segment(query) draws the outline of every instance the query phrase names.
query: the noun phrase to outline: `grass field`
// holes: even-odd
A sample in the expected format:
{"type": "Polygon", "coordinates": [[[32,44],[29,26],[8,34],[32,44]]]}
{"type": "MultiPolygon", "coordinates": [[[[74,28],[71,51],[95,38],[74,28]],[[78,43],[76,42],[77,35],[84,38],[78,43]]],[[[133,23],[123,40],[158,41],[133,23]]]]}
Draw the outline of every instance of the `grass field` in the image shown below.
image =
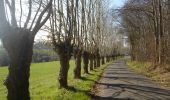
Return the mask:
{"type": "MultiPolygon", "coordinates": [[[[102,72],[102,70],[107,66],[105,65],[101,66],[101,67],[90,72],[90,74],[88,75],[83,74],[83,78],[81,79],[73,79],[73,73],[74,65],[75,67],[74,61],[70,61],[70,67],[68,75],[68,79],[69,86],[74,87],[75,87],[75,90],[71,90],[59,89],[57,80],[59,71],[59,62],[53,62],[39,63],[33,64],[31,65],[30,76],[30,91],[31,99],[34,100],[89,100],[90,98],[87,94],[90,90],[99,76],[102,72]]],[[[7,75],[8,72],[7,67],[2,67],[4,68],[0,68],[0,100],[6,100],[7,91],[5,87],[1,84],[3,84],[3,81],[7,75]]]]}

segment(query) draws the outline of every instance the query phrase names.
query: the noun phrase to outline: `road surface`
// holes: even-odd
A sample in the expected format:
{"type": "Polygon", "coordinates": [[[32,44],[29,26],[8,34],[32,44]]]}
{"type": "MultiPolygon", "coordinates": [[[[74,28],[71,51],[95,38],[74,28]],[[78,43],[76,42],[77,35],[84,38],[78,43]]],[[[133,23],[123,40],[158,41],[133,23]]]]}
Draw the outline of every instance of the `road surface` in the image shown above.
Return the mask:
{"type": "Polygon", "coordinates": [[[170,90],[164,89],[166,88],[161,87],[157,84],[150,80],[144,76],[140,75],[129,69],[128,68],[127,64],[126,66],[126,62],[123,58],[122,60],[118,60],[118,61],[114,63],[109,65],[104,71],[103,75],[102,75],[100,80],[97,82],[93,91],[94,93],[92,96],[92,100],[170,100],[170,90]]]}

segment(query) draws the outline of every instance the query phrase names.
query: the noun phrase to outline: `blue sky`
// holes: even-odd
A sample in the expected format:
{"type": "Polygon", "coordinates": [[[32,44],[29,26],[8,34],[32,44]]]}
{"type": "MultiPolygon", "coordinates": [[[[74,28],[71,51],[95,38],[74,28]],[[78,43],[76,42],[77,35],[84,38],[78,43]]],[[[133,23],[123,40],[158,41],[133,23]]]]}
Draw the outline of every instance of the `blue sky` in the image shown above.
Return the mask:
{"type": "Polygon", "coordinates": [[[110,0],[111,3],[112,1],[112,7],[116,7],[115,8],[123,6],[125,1],[127,0],[110,0]]]}

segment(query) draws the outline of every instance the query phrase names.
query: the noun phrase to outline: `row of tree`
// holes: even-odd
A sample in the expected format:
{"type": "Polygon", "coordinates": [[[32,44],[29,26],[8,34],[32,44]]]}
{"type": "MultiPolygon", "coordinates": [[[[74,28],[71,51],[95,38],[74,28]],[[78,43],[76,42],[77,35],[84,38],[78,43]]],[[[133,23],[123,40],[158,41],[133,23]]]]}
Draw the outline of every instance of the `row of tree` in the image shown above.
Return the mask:
{"type": "Polygon", "coordinates": [[[69,60],[73,54],[75,58],[75,62],[76,66],[74,72],[74,77],[76,78],[80,78],[81,76],[81,57],[83,57],[84,69],[85,73],[88,73],[88,64],[90,60],[90,69],[93,70],[93,67],[99,67],[100,65],[100,60],[102,57],[103,61],[105,56],[112,56],[116,55],[114,50],[117,46],[112,43],[115,42],[114,37],[113,31],[112,18],[108,13],[109,11],[107,7],[107,3],[106,1],[98,0],[94,1],[90,0],[83,1],[85,0],[57,0],[59,1],[54,1],[52,16],[50,18],[50,26],[46,26],[46,29],[51,33],[49,36],[49,40],[53,46],[55,51],[59,54],[60,58],[61,65],[60,69],[59,78],[60,87],[67,87],[67,76],[69,68],[69,60]]]}
{"type": "Polygon", "coordinates": [[[121,45],[115,45],[121,40],[115,39],[113,24],[111,15],[109,13],[108,2],[101,0],[37,0],[27,0],[29,1],[21,0],[1,0],[0,3],[0,36],[2,43],[10,58],[9,73],[4,83],[8,90],[8,94],[7,96],[8,100],[30,100],[29,90],[29,86],[30,66],[32,60],[34,39],[37,32],[41,29],[49,32],[47,43],[52,46],[54,50],[59,56],[61,65],[58,80],[61,88],[68,88],[67,77],[69,66],[69,61],[72,55],[74,56],[76,65],[74,70],[75,78],[81,78],[81,57],[83,58],[84,68],[84,72],[88,74],[88,67],[92,70],[95,68],[100,66],[101,59],[103,65],[105,62],[105,57],[107,62],[116,57],[119,53],[118,51],[121,45]],[[89,61],[91,66],[89,66],[89,61]]]}
{"type": "Polygon", "coordinates": [[[170,16],[170,0],[128,0],[124,6],[120,11],[120,14],[122,18],[122,26],[124,27],[124,31],[128,34],[131,46],[131,52],[132,58],[133,60],[142,61],[149,61],[154,63],[158,65],[170,64],[170,32],[169,28],[170,24],[169,20],[170,16]]]}

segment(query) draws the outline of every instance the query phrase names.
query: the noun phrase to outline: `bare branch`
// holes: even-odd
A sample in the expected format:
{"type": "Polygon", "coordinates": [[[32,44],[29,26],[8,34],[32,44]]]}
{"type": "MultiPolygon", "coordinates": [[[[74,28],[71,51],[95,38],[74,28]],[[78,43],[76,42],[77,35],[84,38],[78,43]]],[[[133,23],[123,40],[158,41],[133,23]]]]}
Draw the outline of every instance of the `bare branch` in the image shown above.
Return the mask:
{"type": "Polygon", "coordinates": [[[9,26],[9,22],[8,24],[5,14],[6,15],[5,13],[4,0],[0,0],[0,13],[1,11],[0,18],[0,23],[1,21],[0,26],[0,38],[2,37],[2,33],[3,35],[8,28],[9,26]]]}
{"type": "Polygon", "coordinates": [[[29,21],[31,17],[32,9],[32,0],[29,0],[29,9],[28,16],[24,25],[24,28],[27,28],[29,21]]]}
{"type": "Polygon", "coordinates": [[[46,22],[49,18],[52,11],[52,0],[50,0],[50,1],[40,14],[38,18],[34,28],[33,31],[33,35],[35,36],[38,31],[46,22]],[[42,20],[44,21],[40,21],[43,19],[42,18],[47,11],[48,11],[48,12],[47,16],[42,20]]]}
{"type": "Polygon", "coordinates": [[[20,0],[20,11],[21,11],[20,15],[19,26],[21,27],[22,14],[23,11],[22,6],[22,1],[20,0]]]}
{"type": "Polygon", "coordinates": [[[11,9],[11,5],[9,1],[10,0],[5,0],[5,1],[8,6],[10,10],[11,9]]]}
{"type": "Polygon", "coordinates": [[[11,5],[10,14],[11,12],[11,23],[13,26],[17,27],[17,23],[15,13],[15,0],[12,0],[11,5]]]}
{"type": "Polygon", "coordinates": [[[40,9],[42,5],[42,0],[41,0],[38,8],[32,22],[30,27],[29,30],[31,30],[35,21],[39,11],[40,11],[40,9]]]}

